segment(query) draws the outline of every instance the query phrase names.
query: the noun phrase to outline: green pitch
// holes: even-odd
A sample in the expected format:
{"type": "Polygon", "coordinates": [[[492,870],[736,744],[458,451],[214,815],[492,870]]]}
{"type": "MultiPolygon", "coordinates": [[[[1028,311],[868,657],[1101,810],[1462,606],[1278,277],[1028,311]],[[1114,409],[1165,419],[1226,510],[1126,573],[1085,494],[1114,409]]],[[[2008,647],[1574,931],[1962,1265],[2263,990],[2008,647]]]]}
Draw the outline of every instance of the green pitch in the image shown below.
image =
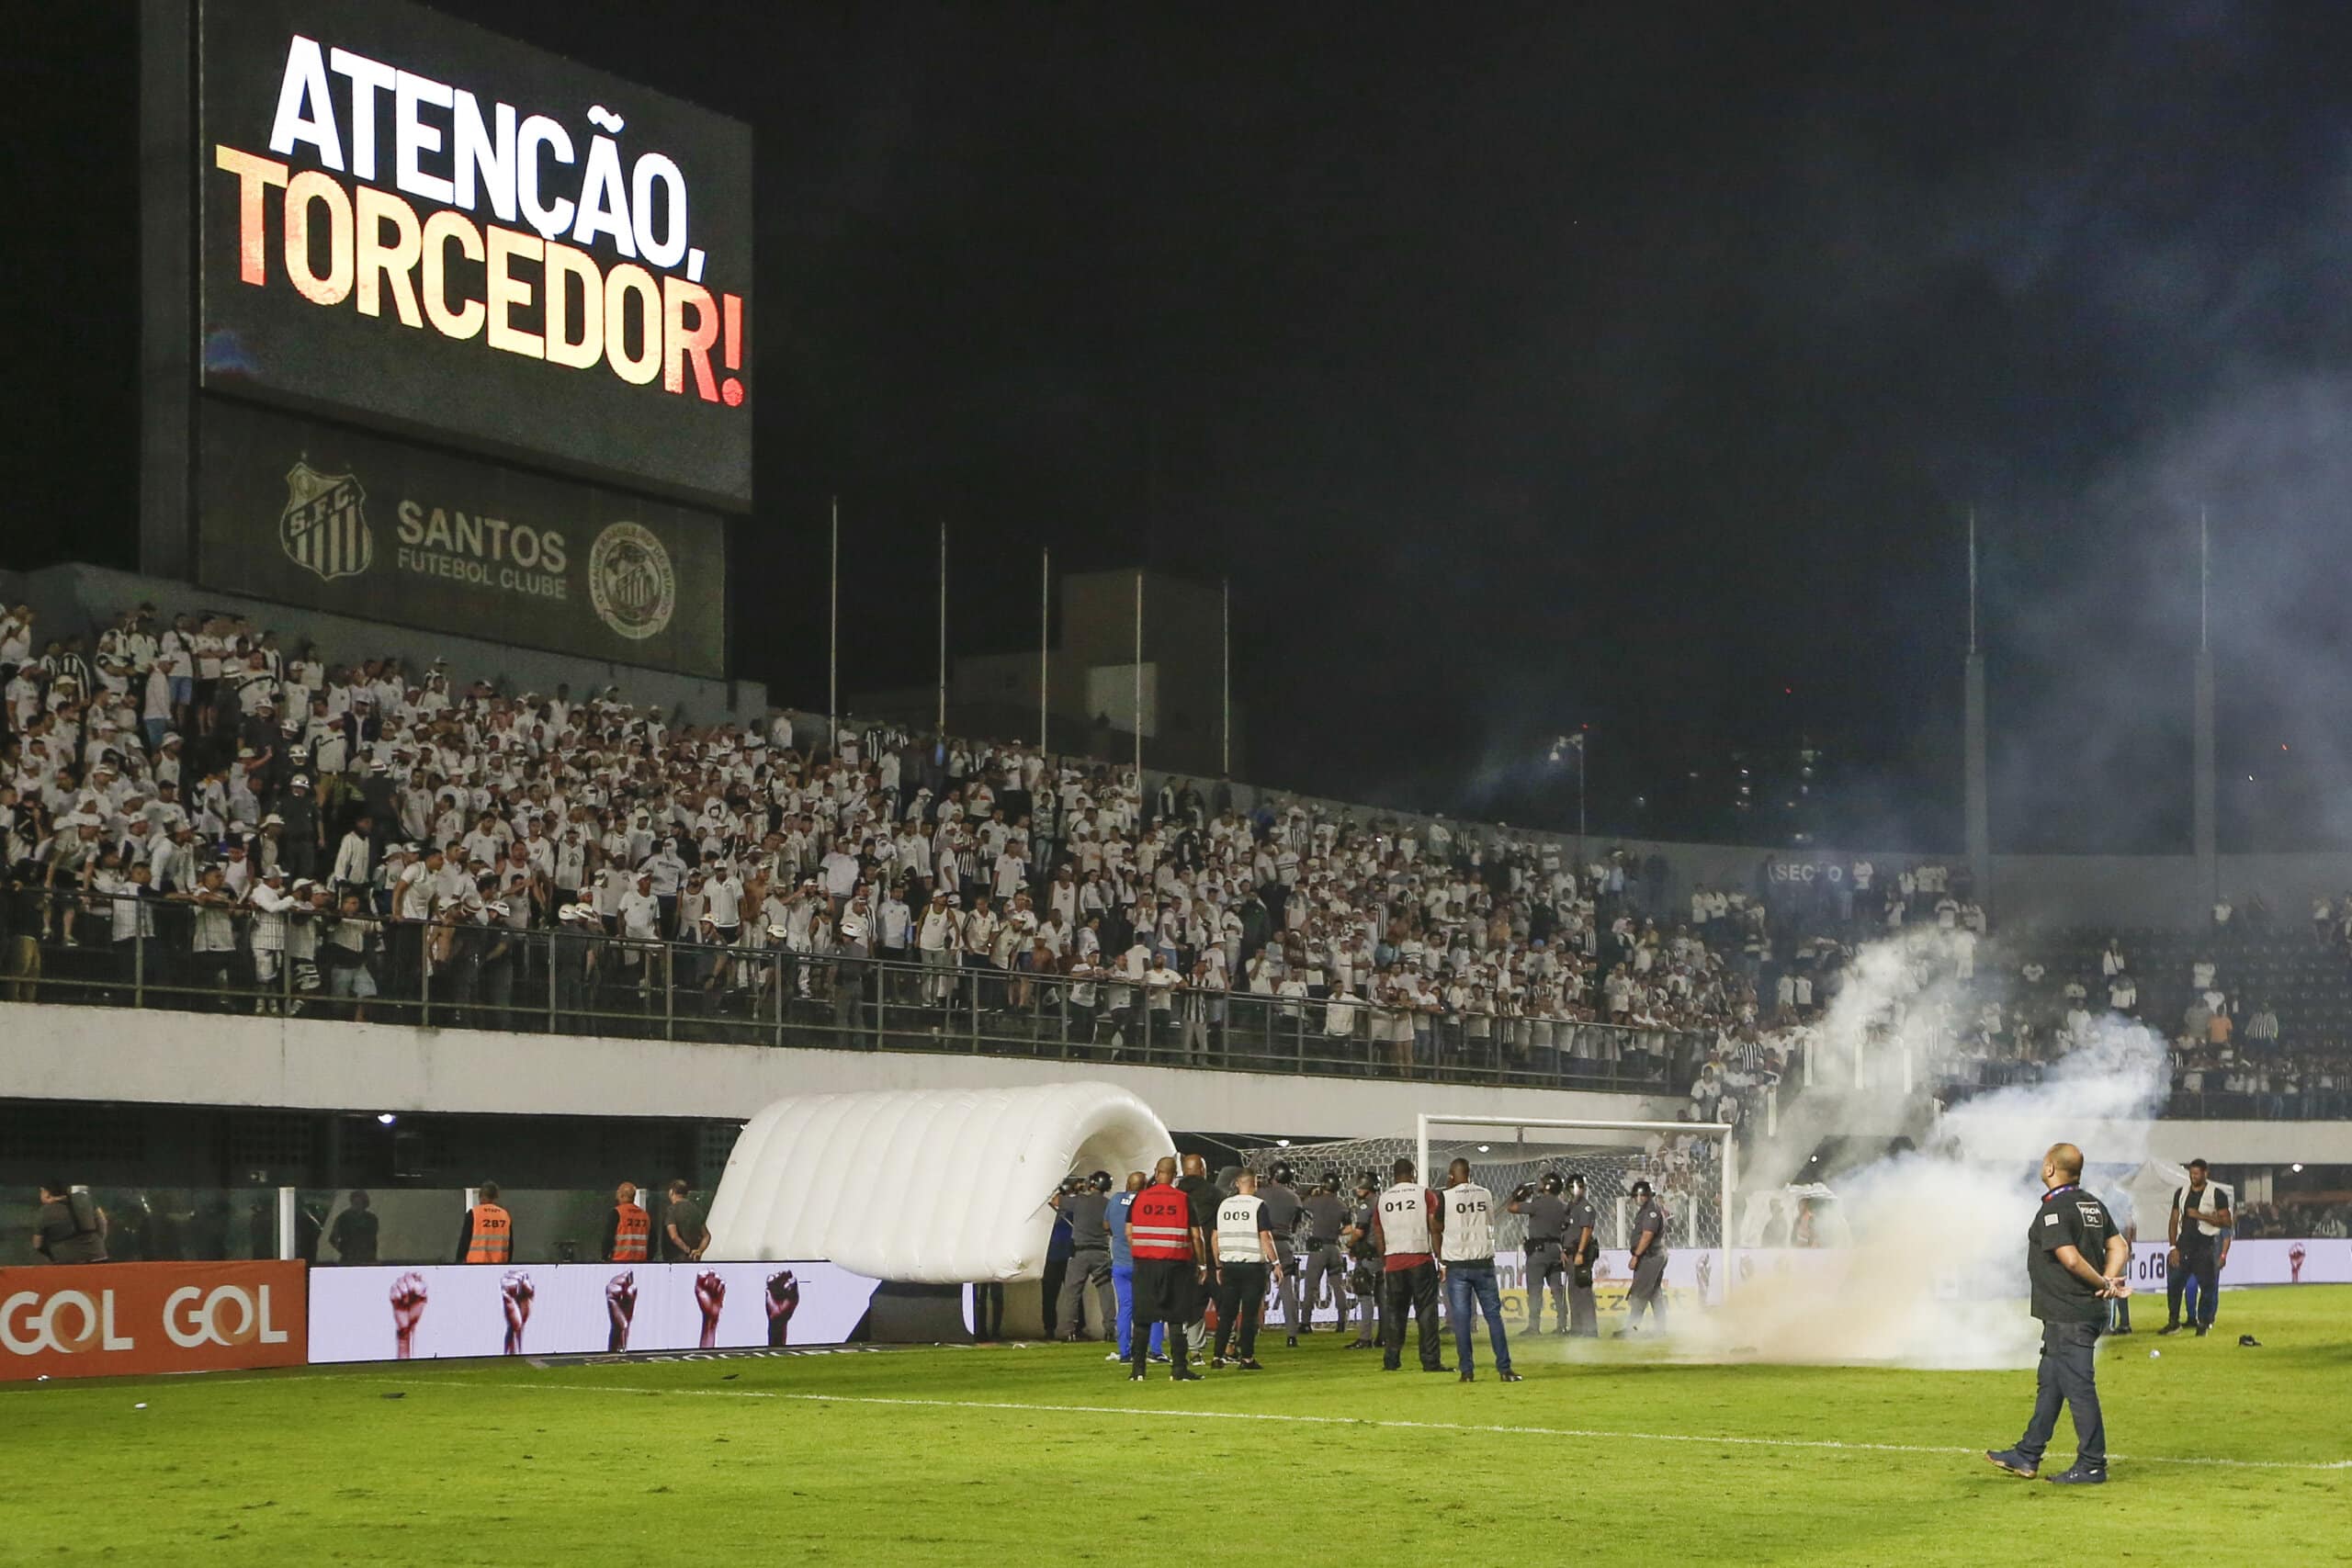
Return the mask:
{"type": "MultiPolygon", "coordinates": [[[[13,1563],[463,1563],[1105,1562],[1271,1559],[1301,1563],[1437,1559],[1548,1563],[1584,1560],[1899,1565],[2053,1561],[2290,1564],[2352,1563],[2352,1287],[2230,1292],[2223,1334],[2110,1341],[2100,1359],[2115,1478],[2105,1489],[2066,1490],[2002,1476],[1978,1456],[2016,1438],[2032,1400],[2032,1374],[1673,1365],[1621,1344],[1524,1343],[1518,1386],[1482,1381],[1378,1371],[1378,1359],[1317,1335],[1300,1351],[1264,1348],[1267,1371],[1131,1386],[1098,1347],[920,1350],[666,1364],[449,1364],[7,1388],[0,1406],[16,1470],[0,1507],[0,1558],[13,1563]],[[1401,1495],[1414,1500],[1405,1545],[1371,1550],[1401,1495]]],[[[2072,1458],[2072,1427],[2063,1422],[2051,1469],[2072,1458]]]]}

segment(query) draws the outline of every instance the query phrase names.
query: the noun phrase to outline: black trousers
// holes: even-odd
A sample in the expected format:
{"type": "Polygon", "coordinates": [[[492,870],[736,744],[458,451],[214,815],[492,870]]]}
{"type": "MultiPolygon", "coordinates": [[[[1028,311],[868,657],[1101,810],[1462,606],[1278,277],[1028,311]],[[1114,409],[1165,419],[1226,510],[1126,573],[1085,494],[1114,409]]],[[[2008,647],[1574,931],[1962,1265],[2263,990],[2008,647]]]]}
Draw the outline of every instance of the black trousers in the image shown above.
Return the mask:
{"type": "Polygon", "coordinates": [[[2197,1287],[2197,1300],[2189,1305],[2192,1324],[2210,1327],[2215,1319],[2218,1299],[2220,1265],[2218,1248],[2194,1248],[2179,1247],[2179,1264],[2167,1274],[2168,1323],[2182,1323],[2183,1294],[2193,1280],[2197,1287]]]}
{"type": "Polygon", "coordinates": [[[982,1342],[995,1341],[1001,1337],[1005,1301],[1003,1285],[1000,1282],[983,1282],[975,1285],[975,1338],[982,1342]]]}
{"type": "Polygon", "coordinates": [[[1238,1355],[1245,1360],[1252,1358],[1262,1318],[1270,1268],[1265,1263],[1223,1262],[1218,1267],[1219,1276],[1216,1293],[1218,1319],[1213,1355],[1221,1359],[1238,1338],[1238,1355]]]}
{"type": "Polygon", "coordinates": [[[1442,1367],[1440,1326],[1438,1321],[1441,1290],[1438,1271],[1432,1260],[1401,1270],[1385,1271],[1382,1277],[1383,1310],[1381,1327],[1385,1368],[1395,1369],[1401,1365],[1406,1314],[1409,1309],[1417,1323],[1419,1359],[1424,1370],[1442,1367]]]}
{"type": "Polygon", "coordinates": [[[2095,1384],[2095,1348],[2101,1330],[2098,1323],[2045,1321],[2037,1382],[2037,1398],[2031,1419],[2015,1451],[2038,1464],[2053,1433],[2062,1405],[2071,1409],[2077,1436],[2077,1465],[2104,1469],[2106,1459],[2103,1417],[2095,1384]]]}
{"type": "Polygon", "coordinates": [[[1163,1325],[1163,1345],[1172,1362],[1172,1372],[1180,1374],[1189,1371],[1186,1327],[1193,1314],[1193,1299],[1196,1293],[1194,1266],[1189,1261],[1135,1258],[1132,1269],[1131,1372],[1140,1375],[1146,1372],[1152,1324],[1163,1325]]]}

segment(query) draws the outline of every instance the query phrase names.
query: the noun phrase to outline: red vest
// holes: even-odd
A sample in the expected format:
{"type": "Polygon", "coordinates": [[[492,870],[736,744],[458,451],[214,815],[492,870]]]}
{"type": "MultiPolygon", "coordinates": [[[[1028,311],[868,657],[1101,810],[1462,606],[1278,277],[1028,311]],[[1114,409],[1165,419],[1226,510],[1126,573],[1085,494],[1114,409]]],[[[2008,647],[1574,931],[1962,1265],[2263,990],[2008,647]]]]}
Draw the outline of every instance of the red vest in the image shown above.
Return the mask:
{"type": "Polygon", "coordinates": [[[1191,1236],[1191,1202],[1187,1194],[1169,1185],[1153,1185],[1136,1195],[1129,1212],[1127,1224],[1131,1252],[1136,1260],[1195,1261],[1191,1236]]]}

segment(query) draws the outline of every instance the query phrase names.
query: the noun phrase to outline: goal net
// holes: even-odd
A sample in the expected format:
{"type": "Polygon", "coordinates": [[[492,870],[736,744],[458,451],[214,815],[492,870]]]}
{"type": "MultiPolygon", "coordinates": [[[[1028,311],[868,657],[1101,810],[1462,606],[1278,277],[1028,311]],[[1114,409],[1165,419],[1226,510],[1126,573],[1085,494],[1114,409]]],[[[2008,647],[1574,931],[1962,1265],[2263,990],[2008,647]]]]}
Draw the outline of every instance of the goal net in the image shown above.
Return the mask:
{"type": "MultiPolygon", "coordinates": [[[[1620,1291],[1630,1271],[1627,1253],[1638,1201],[1631,1193],[1636,1181],[1647,1180],[1668,1217],[1668,1288],[1687,1300],[1718,1303],[1731,1277],[1727,1247],[1733,1237],[1725,1221],[1734,1172],[1729,1127],[1717,1123],[1549,1121],[1501,1117],[1424,1116],[1407,1136],[1269,1145],[1241,1150],[1243,1165],[1262,1174],[1280,1160],[1288,1163],[1302,1191],[1333,1179],[1343,1195],[1367,1177],[1375,1189],[1390,1185],[1395,1160],[1411,1159],[1427,1185],[1442,1188],[1452,1160],[1467,1159],[1473,1178],[1504,1206],[1523,1189],[1533,1192],[1546,1175],[1583,1178],[1602,1256],[1596,1274],[1605,1298],[1612,1279],[1620,1291]]],[[[1496,1213],[1498,1261],[1516,1285],[1526,1237],[1522,1214],[1496,1213]]]]}

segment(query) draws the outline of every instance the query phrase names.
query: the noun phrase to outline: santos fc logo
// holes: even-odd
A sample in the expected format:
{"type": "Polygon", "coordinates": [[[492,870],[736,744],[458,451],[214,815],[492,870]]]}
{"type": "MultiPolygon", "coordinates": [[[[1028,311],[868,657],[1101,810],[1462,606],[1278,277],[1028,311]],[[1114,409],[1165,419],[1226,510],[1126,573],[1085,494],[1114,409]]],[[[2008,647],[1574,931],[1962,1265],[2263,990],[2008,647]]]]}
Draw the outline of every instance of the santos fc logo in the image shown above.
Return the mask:
{"type": "Polygon", "coordinates": [[[364,491],[353,474],[322,474],[300,459],[287,474],[288,497],[278,522],[280,545],[290,560],[326,581],[364,573],[372,562],[373,538],[364,513],[364,491]]]}
{"type": "Polygon", "coordinates": [[[629,639],[644,639],[661,633],[671,622],[676,604],[676,578],[668,552],[657,536],[636,523],[621,522],[609,525],[595,539],[587,560],[590,593],[594,611],[610,629],[629,639]]]}

